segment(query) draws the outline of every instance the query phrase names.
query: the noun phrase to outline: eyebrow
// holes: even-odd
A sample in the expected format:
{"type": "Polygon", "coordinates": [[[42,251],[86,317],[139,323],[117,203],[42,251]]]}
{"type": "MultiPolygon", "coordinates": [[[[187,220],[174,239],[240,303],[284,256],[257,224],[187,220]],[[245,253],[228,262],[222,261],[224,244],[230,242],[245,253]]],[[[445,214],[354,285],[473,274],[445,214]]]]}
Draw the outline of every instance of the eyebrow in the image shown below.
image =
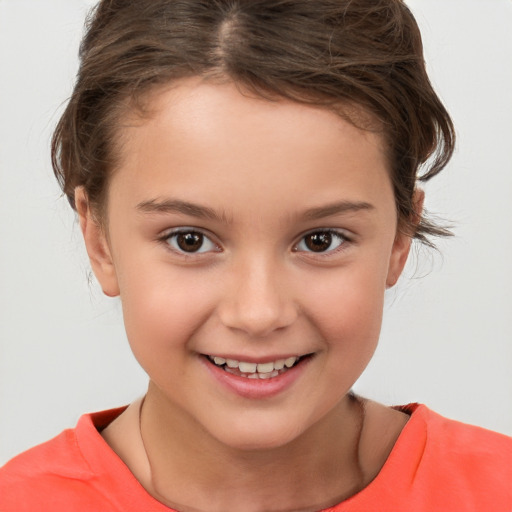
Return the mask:
{"type": "Polygon", "coordinates": [[[144,213],[176,213],[203,219],[207,219],[225,223],[230,223],[224,213],[219,214],[212,208],[185,201],[170,198],[165,200],[153,199],[141,202],[136,207],[136,209],[144,213]]]}
{"type": "MultiPolygon", "coordinates": [[[[224,223],[230,223],[225,213],[218,213],[212,208],[181,200],[168,198],[163,200],[155,199],[147,200],[137,204],[136,209],[144,213],[152,214],[157,213],[176,213],[203,219],[211,220],[224,223]]],[[[297,216],[306,220],[318,220],[327,217],[347,213],[362,211],[369,211],[374,210],[374,206],[369,203],[360,201],[340,201],[321,206],[308,209],[297,216]]]]}
{"type": "Polygon", "coordinates": [[[340,214],[362,211],[370,211],[375,209],[374,206],[369,203],[361,201],[339,201],[319,207],[311,208],[305,211],[301,216],[307,220],[316,220],[340,214]]]}

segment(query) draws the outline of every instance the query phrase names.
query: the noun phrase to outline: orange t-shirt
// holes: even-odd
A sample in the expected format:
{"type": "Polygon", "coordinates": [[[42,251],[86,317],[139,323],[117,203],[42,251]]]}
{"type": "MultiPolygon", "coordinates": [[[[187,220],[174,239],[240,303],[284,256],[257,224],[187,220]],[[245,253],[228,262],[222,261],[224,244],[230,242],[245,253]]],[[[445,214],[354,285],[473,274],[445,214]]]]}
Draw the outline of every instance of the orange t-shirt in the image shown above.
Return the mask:
{"type": "MultiPolygon", "coordinates": [[[[413,404],[399,408],[411,415],[381,471],[367,487],[349,499],[327,510],[331,512],[415,512],[450,511],[512,512],[512,438],[483,429],[443,418],[423,405],[413,404]]],[[[0,469],[0,512],[92,512],[170,512],[168,508],[149,495],[103,439],[98,432],[124,410],[117,409],[81,417],[75,429],[65,431],[55,438],[16,457],[0,469]]]]}

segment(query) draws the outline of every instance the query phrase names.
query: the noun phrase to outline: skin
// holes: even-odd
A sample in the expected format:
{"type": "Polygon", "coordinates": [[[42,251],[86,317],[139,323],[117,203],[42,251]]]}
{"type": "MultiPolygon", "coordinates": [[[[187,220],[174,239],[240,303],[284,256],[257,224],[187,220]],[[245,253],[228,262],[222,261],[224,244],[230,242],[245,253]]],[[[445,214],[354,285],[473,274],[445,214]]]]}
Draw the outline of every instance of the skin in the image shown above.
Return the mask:
{"type": "Polygon", "coordinates": [[[139,430],[139,403],[133,405],[101,433],[152,496],[181,511],[225,511],[314,510],[334,504],[363,488],[377,475],[407,419],[403,413],[366,401],[366,413],[346,395],[373,356],[379,338],[385,289],[396,283],[406,261],[411,239],[397,232],[397,216],[386,156],[380,134],[360,130],[329,111],[287,101],[271,102],[243,94],[232,84],[214,84],[191,79],[153,95],[149,119],[126,122],[120,133],[122,142],[121,161],[109,184],[107,214],[102,225],[97,223],[82,188],[77,189],[76,202],[83,234],[94,271],[106,295],[121,297],[127,334],[132,350],[151,379],[140,420],[144,445],[139,430]],[[265,399],[241,396],[214,379],[203,354],[225,356],[248,361],[274,360],[284,355],[312,355],[289,387],[265,399]],[[191,228],[207,236],[199,253],[183,253],[171,235],[176,228],[191,228]],[[326,251],[314,252],[307,247],[305,235],[336,230],[326,251]],[[177,200],[209,209],[200,217],[197,209],[176,209],[177,200]]]}

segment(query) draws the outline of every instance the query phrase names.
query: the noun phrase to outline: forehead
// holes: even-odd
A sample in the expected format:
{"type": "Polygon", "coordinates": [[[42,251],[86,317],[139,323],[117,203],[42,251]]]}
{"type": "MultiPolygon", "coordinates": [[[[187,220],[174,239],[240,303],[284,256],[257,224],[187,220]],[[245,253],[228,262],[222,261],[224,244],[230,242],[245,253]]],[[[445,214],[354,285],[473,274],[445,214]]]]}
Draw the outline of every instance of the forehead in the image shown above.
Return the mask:
{"type": "MultiPolygon", "coordinates": [[[[153,120],[155,125],[174,120],[176,125],[181,124],[180,130],[184,131],[199,119],[206,132],[209,128],[206,115],[213,114],[209,121],[215,123],[224,122],[225,127],[231,121],[243,120],[249,115],[256,131],[258,120],[264,121],[267,116],[280,117],[280,124],[286,124],[290,119],[296,128],[313,128],[315,121],[323,123],[333,135],[343,129],[345,123],[335,121],[338,117],[364,132],[381,148],[383,154],[387,155],[387,135],[384,123],[373,113],[362,106],[350,101],[343,102],[329,98],[320,98],[306,92],[294,91],[293,95],[297,100],[286,99],[274,92],[248,86],[220,75],[204,78],[194,76],[174,81],[164,85],[158,85],[128,99],[123,110],[119,133],[128,137],[131,130],[153,120]],[[324,120],[330,120],[328,127],[324,120]],[[299,120],[302,124],[294,123],[299,120]]],[[[201,126],[198,122],[193,127],[195,131],[201,126]]]]}
{"type": "MultiPolygon", "coordinates": [[[[272,101],[255,96],[231,83],[215,84],[189,78],[155,93],[146,102],[144,116],[132,115],[122,127],[120,161],[110,186],[123,188],[136,199],[145,201],[167,195],[174,196],[177,191],[187,200],[236,208],[239,199],[242,206],[252,204],[256,209],[267,202],[283,203],[283,194],[297,193],[297,199],[313,207],[318,204],[340,200],[362,201],[375,200],[385,190],[390,190],[389,172],[383,137],[377,131],[363,130],[327,109],[287,100],[272,101]]],[[[360,120],[369,120],[361,115],[360,120]]]]}

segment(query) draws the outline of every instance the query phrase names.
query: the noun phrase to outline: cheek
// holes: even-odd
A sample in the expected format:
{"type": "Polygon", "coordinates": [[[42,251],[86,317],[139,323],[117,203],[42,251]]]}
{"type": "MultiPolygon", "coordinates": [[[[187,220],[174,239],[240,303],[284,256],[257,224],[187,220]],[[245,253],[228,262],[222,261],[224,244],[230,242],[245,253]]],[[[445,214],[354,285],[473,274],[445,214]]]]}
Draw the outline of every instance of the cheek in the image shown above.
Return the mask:
{"type": "Polygon", "coordinates": [[[307,304],[304,309],[308,311],[310,323],[314,325],[316,332],[321,337],[323,365],[318,379],[328,383],[328,392],[324,388],[312,389],[312,399],[325,408],[324,413],[347,392],[351,389],[370,361],[377,346],[381,328],[384,299],[384,288],[382,272],[374,274],[351,267],[350,271],[342,271],[324,280],[318,279],[315,286],[310,287],[307,304]]]}
{"type": "Polygon", "coordinates": [[[315,286],[311,286],[308,291],[308,301],[310,314],[323,337],[329,344],[333,350],[341,349],[345,355],[351,355],[350,359],[359,358],[364,359],[373,354],[379,337],[382,320],[385,286],[385,264],[370,266],[362,264],[345,268],[331,275],[322,276],[316,280],[315,286]]]}
{"type": "Polygon", "coordinates": [[[152,361],[172,356],[186,357],[189,352],[184,347],[193,350],[193,334],[205,321],[211,313],[213,300],[207,282],[201,276],[191,272],[173,270],[171,266],[163,265],[159,268],[154,266],[152,270],[139,271],[120,283],[124,320],[128,339],[135,356],[144,368],[152,361]]]}

